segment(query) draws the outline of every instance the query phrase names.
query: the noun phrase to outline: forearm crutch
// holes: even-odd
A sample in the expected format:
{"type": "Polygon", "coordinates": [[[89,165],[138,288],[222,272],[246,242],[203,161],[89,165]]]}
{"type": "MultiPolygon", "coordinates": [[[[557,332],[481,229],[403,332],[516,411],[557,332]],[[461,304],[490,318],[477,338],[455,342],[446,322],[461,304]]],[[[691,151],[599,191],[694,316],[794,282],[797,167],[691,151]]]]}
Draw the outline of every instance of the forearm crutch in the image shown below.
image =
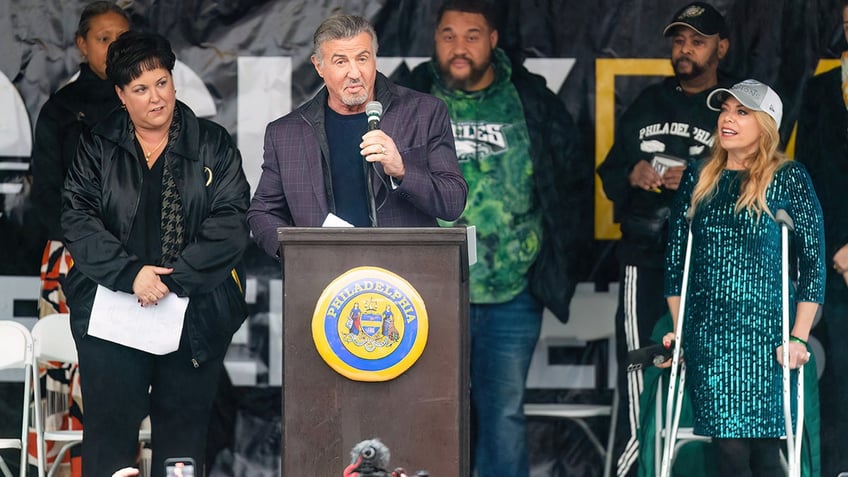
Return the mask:
{"type": "Polygon", "coordinates": [[[782,363],[783,401],[786,435],[788,477],[801,477],[801,450],[803,439],[804,403],[804,366],[799,366],[797,378],[797,417],[796,428],[793,433],[791,409],[791,385],[789,361],[789,344],[790,340],[789,325],[790,308],[789,297],[790,278],[789,273],[789,233],[794,230],[794,224],[792,219],[784,209],[778,209],[775,215],[775,220],[781,225],[782,299],[782,363]]]}
{"type": "Polygon", "coordinates": [[[685,315],[685,307],[687,294],[692,242],[691,221],[690,223],[684,261],[683,279],[675,329],[675,337],[666,404],[665,425],[665,438],[663,447],[660,477],[668,477],[670,474],[682,406],[685,381],[685,368],[680,361],[682,328],[685,315]],[[678,386],[678,368],[680,368],[680,382],[678,386]]]}

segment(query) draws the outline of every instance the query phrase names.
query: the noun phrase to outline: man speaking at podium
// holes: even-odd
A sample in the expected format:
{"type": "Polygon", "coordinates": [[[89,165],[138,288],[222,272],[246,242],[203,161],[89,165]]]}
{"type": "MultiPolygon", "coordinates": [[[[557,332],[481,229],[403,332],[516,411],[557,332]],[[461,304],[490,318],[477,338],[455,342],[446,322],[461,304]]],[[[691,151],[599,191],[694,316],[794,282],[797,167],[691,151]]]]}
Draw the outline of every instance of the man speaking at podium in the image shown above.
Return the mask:
{"type": "Polygon", "coordinates": [[[395,85],[376,70],[377,36],[372,26],[365,18],[349,15],[334,15],[323,21],[314,34],[312,64],[326,85],[312,99],[294,111],[270,123],[266,130],[262,174],[247,215],[248,222],[257,242],[271,256],[278,256],[277,228],[284,226],[319,227],[329,218],[338,218],[355,226],[412,227],[437,225],[436,219],[455,220],[462,212],[466,204],[467,186],[458,165],[446,104],[436,98],[395,85]],[[369,105],[370,120],[365,115],[369,105]]]}

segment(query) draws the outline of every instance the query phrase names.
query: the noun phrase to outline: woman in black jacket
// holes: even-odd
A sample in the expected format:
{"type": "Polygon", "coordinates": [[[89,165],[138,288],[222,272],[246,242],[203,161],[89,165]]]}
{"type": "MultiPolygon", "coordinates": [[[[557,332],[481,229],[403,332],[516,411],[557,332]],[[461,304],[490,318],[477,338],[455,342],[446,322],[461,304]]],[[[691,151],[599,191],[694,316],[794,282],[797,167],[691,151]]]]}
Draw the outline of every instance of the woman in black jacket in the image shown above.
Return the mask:
{"type": "MultiPolygon", "coordinates": [[[[71,262],[71,257],[63,243],[60,225],[61,197],[64,179],[75,153],[81,131],[90,126],[120,105],[112,83],[106,79],[106,54],[108,46],[121,34],[131,28],[127,13],[111,1],[100,0],[88,4],[82,11],[75,36],[75,43],[83,59],[77,79],[64,86],[52,95],[41,109],[36,125],[34,146],[31,158],[31,168],[33,183],[30,195],[39,229],[37,236],[45,241],[41,264],[41,287],[38,303],[38,316],[42,317],[53,313],[67,313],[68,309],[62,285],[71,262]]],[[[70,405],[68,410],[48,409],[53,414],[44,419],[48,426],[56,424],[79,429],[82,406],[78,394],[72,391],[78,384],[77,366],[64,365],[64,373],[57,370],[42,373],[43,387],[68,394],[70,405]]],[[[49,452],[47,458],[53,460],[49,452]]]]}
{"type": "MultiPolygon", "coordinates": [[[[208,421],[225,352],[232,336],[247,315],[239,264],[249,238],[244,215],[249,203],[249,186],[242,170],[240,153],[226,129],[208,120],[198,119],[188,107],[176,100],[172,72],[176,58],[167,40],[154,33],[126,32],[109,47],[106,70],[123,105],[83,135],[65,184],[61,222],[65,242],[75,260],[65,284],[79,358],[82,390],[85,397],[85,430],[82,451],[84,476],[108,475],[135,462],[138,425],[149,412],[151,418],[154,477],[162,475],[164,459],[171,457],[192,457],[199,465],[204,459],[208,421]],[[109,295],[127,305],[124,317],[143,309],[163,311],[169,302],[187,300],[187,309],[167,316],[182,323],[178,336],[131,336],[156,344],[173,339],[173,348],[153,351],[137,343],[94,332],[100,314],[113,324],[116,313],[98,304],[109,295]]],[[[147,335],[149,330],[142,328],[138,334],[147,335]]]]}
{"type": "Polygon", "coordinates": [[[89,127],[120,105],[112,83],[106,76],[106,54],[108,46],[131,26],[127,13],[111,1],[97,1],[85,6],[80,18],[74,41],[83,59],[78,78],[55,92],[41,109],[36,126],[31,165],[33,180],[31,196],[35,214],[40,226],[39,236],[47,239],[41,266],[42,291],[39,297],[39,316],[67,311],[62,284],[71,260],[63,244],[59,219],[61,211],[61,195],[65,175],[74,157],[80,134],[83,129],[89,127]]]}

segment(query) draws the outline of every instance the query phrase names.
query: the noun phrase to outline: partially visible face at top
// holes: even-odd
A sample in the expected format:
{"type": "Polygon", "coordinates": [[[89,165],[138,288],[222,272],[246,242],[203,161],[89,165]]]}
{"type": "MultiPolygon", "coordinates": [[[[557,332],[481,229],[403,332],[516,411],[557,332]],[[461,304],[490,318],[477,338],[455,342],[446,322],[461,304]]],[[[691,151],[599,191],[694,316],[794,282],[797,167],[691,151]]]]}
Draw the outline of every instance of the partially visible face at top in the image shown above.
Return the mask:
{"type": "Polygon", "coordinates": [[[167,69],[160,67],[154,69],[143,71],[140,76],[121,88],[116,86],[116,91],[120,99],[125,106],[131,120],[137,129],[158,130],[169,127],[173,117],[176,100],[176,93],[171,73],[167,69]]]}
{"type": "Polygon", "coordinates": [[[125,17],[115,12],[110,11],[91,18],[88,30],[85,35],[76,37],[76,44],[81,53],[86,59],[89,66],[96,75],[102,79],[106,79],[106,56],[109,45],[123,33],[129,30],[129,24],[125,17]]]}
{"type": "Polygon", "coordinates": [[[757,151],[761,134],[761,127],[754,115],[754,111],[744,106],[734,96],[728,96],[722,104],[717,124],[720,144],[728,153],[729,158],[738,158],[745,159],[753,156],[757,151]]]}
{"type": "Polygon", "coordinates": [[[709,36],[702,35],[693,29],[683,26],[679,26],[673,31],[671,41],[672,45],[671,54],[671,61],[676,76],[682,80],[692,80],[707,74],[715,74],[718,68],[719,61],[725,56],[729,45],[729,40],[720,38],[718,34],[709,36]]]}
{"type": "Polygon", "coordinates": [[[377,71],[376,56],[371,35],[365,31],[353,37],[327,41],[319,46],[320,59],[313,54],[312,62],[318,74],[324,81],[329,94],[328,103],[331,109],[341,114],[351,114],[363,112],[366,104],[374,98],[374,89],[377,71]]]}
{"type": "Polygon", "coordinates": [[[494,77],[491,68],[491,57],[497,45],[498,35],[497,31],[490,27],[484,16],[480,14],[449,10],[444,13],[435,31],[435,57],[444,80],[450,88],[468,91],[475,91],[485,88],[494,77]]]}
{"type": "Polygon", "coordinates": [[[846,39],[847,42],[848,40],[848,7],[844,7],[842,11],[842,23],[843,33],[846,39]]]}

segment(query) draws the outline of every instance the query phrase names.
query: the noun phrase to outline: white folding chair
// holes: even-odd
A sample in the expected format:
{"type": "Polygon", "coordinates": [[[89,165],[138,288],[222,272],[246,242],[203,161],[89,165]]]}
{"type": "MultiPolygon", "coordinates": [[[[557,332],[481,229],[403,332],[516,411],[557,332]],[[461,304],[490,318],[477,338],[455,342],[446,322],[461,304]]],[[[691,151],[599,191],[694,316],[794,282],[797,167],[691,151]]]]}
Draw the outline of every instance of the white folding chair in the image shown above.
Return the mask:
{"type": "Polygon", "coordinates": [[[34,346],[33,364],[34,404],[38,476],[42,477],[46,474],[51,477],[57,471],[66,452],[72,447],[82,442],[82,430],[45,430],[45,414],[47,410],[60,412],[66,410],[68,397],[64,395],[58,396],[48,390],[45,404],[42,400],[39,378],[39,364],[50,361],[74,364],[78,362],[76,350],[70,328],[68,313],[46,315],[34,324],[32,331],[34,346]],[[61,445],[52,466],[48,467],[46,455],[47,441],[61,445]]]}
{"type": "MultiPolygon", "coordinates": [[[[45,410],[42,406],[40,387],[38,383],[38,363],[50,361],[77,364],[78,360],[75,344],[70,327],[69,313],[58,313],[45,316],[38,320],[33,327],[32,332],[34,347],[32,372],[35,385],[34,399],[36,404],[35,409],[35,422],[38,459],[38,477],[44,477],[45,473],[50,477],[56,473],[64,456],[70,448],[81,443],[83,438],[83,430],[45,430],[44,414],[45,410]],[[52,466],[48,467],[46,457],[46,442],[54,442],[61,445],[52,466]]],[[[54,411],[67,406],[67,395],[53,396],[48,392],[46,407],[54,411]]],[[[140,430],[139,435],[139,442],[150,442],[150,430],[140,430]]]]}
{"type": "MultiPolygon", "coordinates": [[[[531,375],[528,379],[528,387],[538,386],[552,379],[562,379],[563,373],[568,371],[557,366],[546,366],[547,346],[553,343],[583,346],[589,341],[600,340],[608,340],[610,352],[609,360],[614,361],[615,339],[614,317],[617,304],[615,289],[605,292],[596,292],[593,283],[579,283],[570,304],[571,314],[568,324],[563,324],[546,311],[543,320],[541,335],[531,366],[531,375]]],[[[612,474],[613,454],[612,450],[617,422],[618,392],[613,386],[612,402],[606,401],[587,403],[524,403],[524,412],[526,417],[565,419],[575,423],[586,435],[603,460],[604,464],[603,476],[608,477],[612,474]],[[602,437],[589,426],[589,418],[609,418],[609,424],[606,443],[602,442],[602,437]]],[[[595,382],[596,389],[608,389],[610,382],[595,382]]],[[[578,376],[582,373],[573,368],[578,376]]],[[[614,370],[607,370],[614,376],[614,370]]]]}
{"type": "MultiPolygon", "coordinates": [[[[24,381],[22,401],[22,426],[20,435],[14,438],[0,438],[0,448],[7,449],[20,449],[20,477],[25,477],[27,473],[27,451],[30,401],[29,396],[31,384],[31,367],[33,351],[33,342],[29,330],[24,326],[12,320],[1,320],[0,325],[0,369],[21,369],[24,373],[24,381]]],[[[0,456],[0,469],[5,477],[13,477],[11,472],[4,460],[0,456]]]]}
{"type": "Polygon", "coordinates": [[[583,430],[590,441],[604,459],[604,466],[603,477],[609,477],[612,466],[613,446],[616,424],[616,414],[612,411],[618,407],[618,392],[616,388],[611,404],[580,404],[558,403],[528,403],[524,405],[525,416],[543,417],[567,419],[575,423],[583,430]],[[608,417],[610,421],[609,431],[606,445],[602,444],[599,438],[585,420],[594,417],[608,417]]]}

